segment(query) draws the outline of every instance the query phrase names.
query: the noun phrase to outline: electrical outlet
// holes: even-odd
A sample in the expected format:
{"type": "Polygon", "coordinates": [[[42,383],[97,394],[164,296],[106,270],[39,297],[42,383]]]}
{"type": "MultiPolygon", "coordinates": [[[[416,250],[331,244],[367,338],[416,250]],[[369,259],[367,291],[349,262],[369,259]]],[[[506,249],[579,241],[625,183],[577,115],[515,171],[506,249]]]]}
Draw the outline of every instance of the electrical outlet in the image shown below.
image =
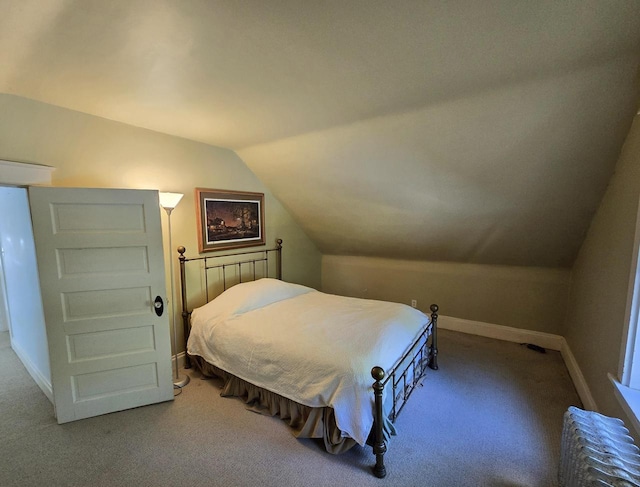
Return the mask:
{"type": "Polygon", "coordinates": [[[411,305],[413,308],[417,308],[417,300],[413,299],[411,301],[411,305]]]}

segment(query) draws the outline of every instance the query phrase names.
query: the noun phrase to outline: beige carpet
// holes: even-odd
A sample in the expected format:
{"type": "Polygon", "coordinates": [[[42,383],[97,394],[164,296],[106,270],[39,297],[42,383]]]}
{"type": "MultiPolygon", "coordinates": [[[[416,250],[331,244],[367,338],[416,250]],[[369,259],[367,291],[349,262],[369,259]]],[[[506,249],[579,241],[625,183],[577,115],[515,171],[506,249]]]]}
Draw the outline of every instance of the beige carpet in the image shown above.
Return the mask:
{"type": "Polygon", "coordinates": [[[386,457],[388,476],[380,481],[369,473],[375,459],[368,448],[357,448],[339,456],[327,455],[315,441],[295,439],[280,420],[248,412],[238,400],[219,397],[215,381],[205,381],[194,375],[190,384],[171,402],[116,413],[60,426],[53,420],[53,407],[31,379],[8,345],[7,333],[0,333],[0,486],[290,486],[471,486],[514,487],[555,485],[563,414],[569,405],[581,406],[559,352],[538,353],[520,345],[442,330],[440,334],[439,371],[429,371],[423,387],[417,389],[396,423],[400,434],[392,440],[386,457]]]}

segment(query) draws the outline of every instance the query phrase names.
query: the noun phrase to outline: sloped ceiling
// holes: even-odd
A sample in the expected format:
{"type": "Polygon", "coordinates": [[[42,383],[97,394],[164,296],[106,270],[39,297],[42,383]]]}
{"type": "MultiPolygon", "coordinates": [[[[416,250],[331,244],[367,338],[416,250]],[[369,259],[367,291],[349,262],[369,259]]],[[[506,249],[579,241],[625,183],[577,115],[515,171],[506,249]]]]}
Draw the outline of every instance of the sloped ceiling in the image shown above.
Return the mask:
{"type": "Polygon", "coordinates": [[[369,1],[57,0],[0,0],[0,91],[235,150],[301,224],[323,253],[513,265],[570,266],[606,187],[638,105],[640,49],[640,2],[599,0],[369,1]]]}

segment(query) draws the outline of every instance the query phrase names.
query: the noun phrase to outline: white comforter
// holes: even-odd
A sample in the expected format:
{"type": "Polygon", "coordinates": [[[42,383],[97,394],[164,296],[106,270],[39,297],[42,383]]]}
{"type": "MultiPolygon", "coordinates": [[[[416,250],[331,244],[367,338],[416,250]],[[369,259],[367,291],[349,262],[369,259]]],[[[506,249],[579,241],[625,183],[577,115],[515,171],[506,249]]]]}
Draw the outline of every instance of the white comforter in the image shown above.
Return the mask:
{"type": "Polygon", "coordinates": [[[343,434],[364,445],[373,423],[373,402],[371,368],[377,365],[389,370],[403,354],[428,321],[427,316],[418,310],[402,304],[329,295],[309,288],[272,279],[262,279],[233,286],[209,303],[193,311],[191,319],[192,328],[188,343],[188,354],[200,356],[210,363],[253,384],[310,407],[333,407],[337,424],[343,434]]]}

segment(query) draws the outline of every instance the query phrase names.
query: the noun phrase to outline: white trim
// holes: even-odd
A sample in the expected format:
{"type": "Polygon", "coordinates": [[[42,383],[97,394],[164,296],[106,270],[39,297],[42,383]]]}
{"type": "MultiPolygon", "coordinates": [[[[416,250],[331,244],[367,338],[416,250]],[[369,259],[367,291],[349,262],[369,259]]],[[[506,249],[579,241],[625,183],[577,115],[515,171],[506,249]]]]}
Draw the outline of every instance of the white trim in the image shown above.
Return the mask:
{"type": "Polygon", "coordinates": [[[54,399],[51,382],[47,379],[28,357],[28,355],[20,348],[18,344],[11,340],[11,347],[25,367],[27,371],[52,404],[54,404],[54,399]]]}
{"type": "Polygon", "coordinates": [[[548,349],[560,351],[565,338],[558,335],[522,329],[476,321],[440,315],[438,316],[438,327],[441,328],[490,338],[519,343],[531,343],[548,349]]]}
{"type": "Polygon", "coordinates": [[[561,354],[566,365],[575,387],[585,409],[594,411],[598,411],[597,405],[591,393],[586,381],[570,348],[564,337],[561,337],[563,344],[561,350],[561,354]]]}
{"type": "Polygon", "coordinates": [[[0,184],[8,185],[25,186],[37,184],[43,184],[47,185],[51,184],[51,173],[56,168],[48,166],[10,161],[4,160],[0,160],[0,184]]]}
{"type": "Polygon", "coordinates": [[[640,290],[637,284],[637,278],[639,270],[638,254],[640,245],[640,205],[636,215],[633,253],[630,268],[625,314],[622,333],[621,350],[618,369],[618,376],[622,385],[629,387],[637,387],[640,383],[640,371],[636,371],[636,353],[640,354],[639,343],[637,335],[638,331],[640,307],[639,309],[640,290]]]}
{"type": "Polygon", "coordinates": [[[636,430],[636,434],[640,434],[640,422],[637,415],[640,413],[640,391],[627,387],[622,384],[609,372],[608,377],[614,386],[615,395],[622,407],[622,408],[630,420],[634,429],[636,430]]]}
{"type": "Polygon", "coordinates": [[[482,322],[440,315],[438,319],[438,328],[518,343],[531,343],[550,350],[560,351],[571,378],[584,407],[589,410],[598,411],[597,406],[584,377],[564,337],[557,335],[482,322]]]}
{"type": "MultiPolygon", "coordinates": [[[[184,368],[185,362],[185,353],[184,351],[177,353],[178,364],[178,368],[180,369],[184,368]]],[[[175,376],[175,365],[176,355],[172,355],[172,376],[175,380],[174,374],[175,376]]]]}

